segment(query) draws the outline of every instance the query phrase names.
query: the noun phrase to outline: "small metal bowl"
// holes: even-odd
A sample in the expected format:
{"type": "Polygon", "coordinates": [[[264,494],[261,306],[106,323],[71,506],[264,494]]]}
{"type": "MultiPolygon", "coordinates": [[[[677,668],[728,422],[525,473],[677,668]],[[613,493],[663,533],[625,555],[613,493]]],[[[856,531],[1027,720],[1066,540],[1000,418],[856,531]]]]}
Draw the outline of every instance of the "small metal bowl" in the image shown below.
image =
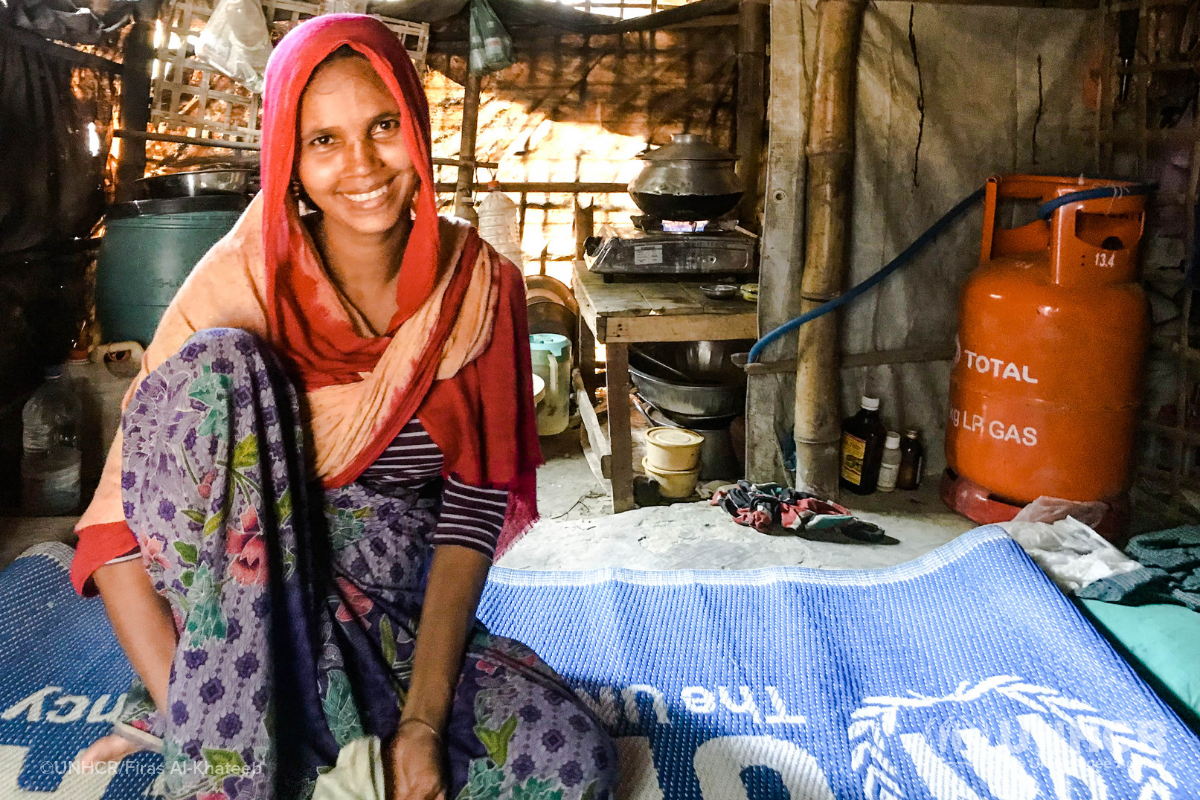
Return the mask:
{"type": "Polygon", "coordinates": [[[250,193],[250,185],[252,178],[257,178],[249,168],[223,168],[170,173],[143,178],[137,181],[143,192],[149,199],[162,199],[211,195],[246,195],[250,193]]]}
{"type": "Polygon", "coordinates": [[[700,286],[701,290],[706,297],[716,300],[728,300],[736,298],[739,293],[739,287],[731,284],[711,284],[700,286]]]}

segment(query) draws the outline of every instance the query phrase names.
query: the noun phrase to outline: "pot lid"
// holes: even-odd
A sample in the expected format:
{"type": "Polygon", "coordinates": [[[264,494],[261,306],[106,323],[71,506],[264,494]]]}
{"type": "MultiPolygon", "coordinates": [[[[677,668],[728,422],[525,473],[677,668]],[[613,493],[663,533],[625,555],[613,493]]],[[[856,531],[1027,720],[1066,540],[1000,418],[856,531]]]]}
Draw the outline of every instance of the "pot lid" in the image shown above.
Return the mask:
{"type": "Polygon", "coordinates": [[[570,341],[566,336],[550,333],[539,333],[529,335],[531,351],[549,351],[555,359],[562,358],[565,351],[569,349],[570,341]]]}
{"type": "Polygon", "coordinates": [[[681,428],[667,427],[656,427],[649,429],[646,433],[646,439],[652,443],[666,448],[695,446],[703,443],[703,436],[693,431],[681,428]]]}
{"type": "Polygon", "coordinates": [[[637,155],[639,159],[652,162],[688,160],[695,161],[716,161],[733,162],[739,160],[736,156],[709,143],[699,134],[673,134],[671,143],[650,151],[637,155]]]}

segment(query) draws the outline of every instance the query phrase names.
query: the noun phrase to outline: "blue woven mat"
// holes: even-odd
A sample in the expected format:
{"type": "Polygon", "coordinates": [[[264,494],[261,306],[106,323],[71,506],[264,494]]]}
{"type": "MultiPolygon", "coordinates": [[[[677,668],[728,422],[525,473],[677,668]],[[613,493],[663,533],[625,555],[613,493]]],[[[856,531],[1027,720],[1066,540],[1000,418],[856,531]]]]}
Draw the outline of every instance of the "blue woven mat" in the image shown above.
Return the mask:
{"type": "Polygon", "coordinates": [[[526,642],[570,681],[618,737],[626,797],[719,800],[778,798],[938,798],[942,800],[1033,800],[1037,798],[1200,798],[1200,741],[1192,735],[1000,528],[979,528],[914,562],[886,570],[841,571],[783,568],[736,572],[644,572],[609,569],[578,573],[536,573],[494,568],[479,613],[491,631],[526,642]]]}
{"type": "MultiPolygon", "coordinates": [[[[911,798],[1024,800],[1033,798],[1144,797],[1200,798],[1200,744],[1000,529],[984,527],[917,561],[887,571],[837,572],[791,568],[737,572],[641,572],[535,573],[494,569],[479,614],[493,631],[528,642],[572,682],[619,738],[625,797],[721,800],[784,798],[911,798]]],[[[73,775],[66,767],[80,749],[108,729],[105,717],[132,676],[98,601],[77,598],[65,577],[70,548],[45,544],[19,559],[0,578],[0,800],[17,797],[120,800],[145,796],[160,761],[147,753],[126,760],[116,774],[73,775]]]]}
{"type": "Polygon", "coordinates": [[[124,800],[143,797],[162,765],[158,755],[139,754],[122,762],[118,771],[82,774],[69,768],[79,751],[108,731],[112,716],[134,673],[114,637],[101,600],[79,598],[66,577],[74,550],[61,543],[39,545],[25,553],[0,574],[0,800],[35,798],[74,800],[124,800]]]}

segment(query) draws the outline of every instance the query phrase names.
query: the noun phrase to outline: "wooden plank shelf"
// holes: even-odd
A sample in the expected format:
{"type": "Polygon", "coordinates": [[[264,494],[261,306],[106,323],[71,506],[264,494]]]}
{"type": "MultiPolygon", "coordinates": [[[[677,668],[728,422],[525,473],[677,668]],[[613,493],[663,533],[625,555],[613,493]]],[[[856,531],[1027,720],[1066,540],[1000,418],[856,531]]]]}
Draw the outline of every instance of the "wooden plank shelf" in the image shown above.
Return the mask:
{"type": "MultiPolygon", "coordinates": [[[[617,280],[606,282],[602,276],[590,271],[584,261],[574,262],[573,287],[580,309],[580,342],[593,340],[605,346],[605,370],[608,408],[606,432],[600,424],[585,386],[594,385],[595,375],[579,374],[574,386],[588,439],[599,459],[600,477],[610,478],[614,513],[634,508],[630,384],[628,365],[628,345],[644,342],[670,342],[708,340],[753,339],[757,337],[757,305],[743,300],[717,301],[703,295],[696,280],[672,280],[670,276],[647,276],[639,281],[617,280]]],[[[590,371],[594,366],[584,363],[583,368],[590,371]]]]}

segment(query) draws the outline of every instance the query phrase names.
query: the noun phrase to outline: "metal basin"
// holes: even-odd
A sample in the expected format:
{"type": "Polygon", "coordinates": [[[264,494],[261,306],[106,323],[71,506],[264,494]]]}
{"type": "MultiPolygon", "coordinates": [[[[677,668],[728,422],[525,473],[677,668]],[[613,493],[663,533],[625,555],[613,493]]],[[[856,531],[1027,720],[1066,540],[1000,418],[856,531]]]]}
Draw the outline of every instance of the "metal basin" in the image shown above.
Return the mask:
{"type": "Polygon", "coordinates": [[[744,385],[746,381],[745,371],[734,363],[733,355],[748,351],[755,340],[702,340],[693,342],[659,343],[646,343],[631,346],[630,351],[633,365],[653,376],[681,383],[678,377],[654,368],[653,360],[685,374],[692,379],[688,384],[707,384],[716,383],[732,385],[744,385]]]}
{"type": "Polygon", "coordinates": [[[665,410],[688,415],[710,417],[742,413],[744,405],[745,386],[724,386],[720,385],[692,386],[678,384],[656,378],[631,366],[630,373],[633,382],[638,389],[652,403],[665,410]]]}
{"type": "Polygon", "coordinates": [[[667,412],[698,417],[732,416],[744,413],[745,391],[745,373],[732,364],[730,357],[736,352],[744,352],[749,345],[744,340],[645,344],[630,348],[630,373],[634,384],[650,403],[667,412]],[[692,379],[685,383],[676,376],[671,377],[654,362],[665,364],[692,379]]]}
{"type": "Polygon", "coordinates": [[[530,334],[545,333],[553,333],[562,335],[569,339],[574,347],[577,334],[577,318],[566,305],[562,305],[544,297],[532,297],[528,299],[527,310],[530,334]]]}
{"type": "Polygon", "coordinates": [[[150,199],[189,197],[205,195],[245,195],[251,192],[252,179],[256,177],[251,169],[215,169],[163,174],[140,179],[138,183],[150,199]]]}

